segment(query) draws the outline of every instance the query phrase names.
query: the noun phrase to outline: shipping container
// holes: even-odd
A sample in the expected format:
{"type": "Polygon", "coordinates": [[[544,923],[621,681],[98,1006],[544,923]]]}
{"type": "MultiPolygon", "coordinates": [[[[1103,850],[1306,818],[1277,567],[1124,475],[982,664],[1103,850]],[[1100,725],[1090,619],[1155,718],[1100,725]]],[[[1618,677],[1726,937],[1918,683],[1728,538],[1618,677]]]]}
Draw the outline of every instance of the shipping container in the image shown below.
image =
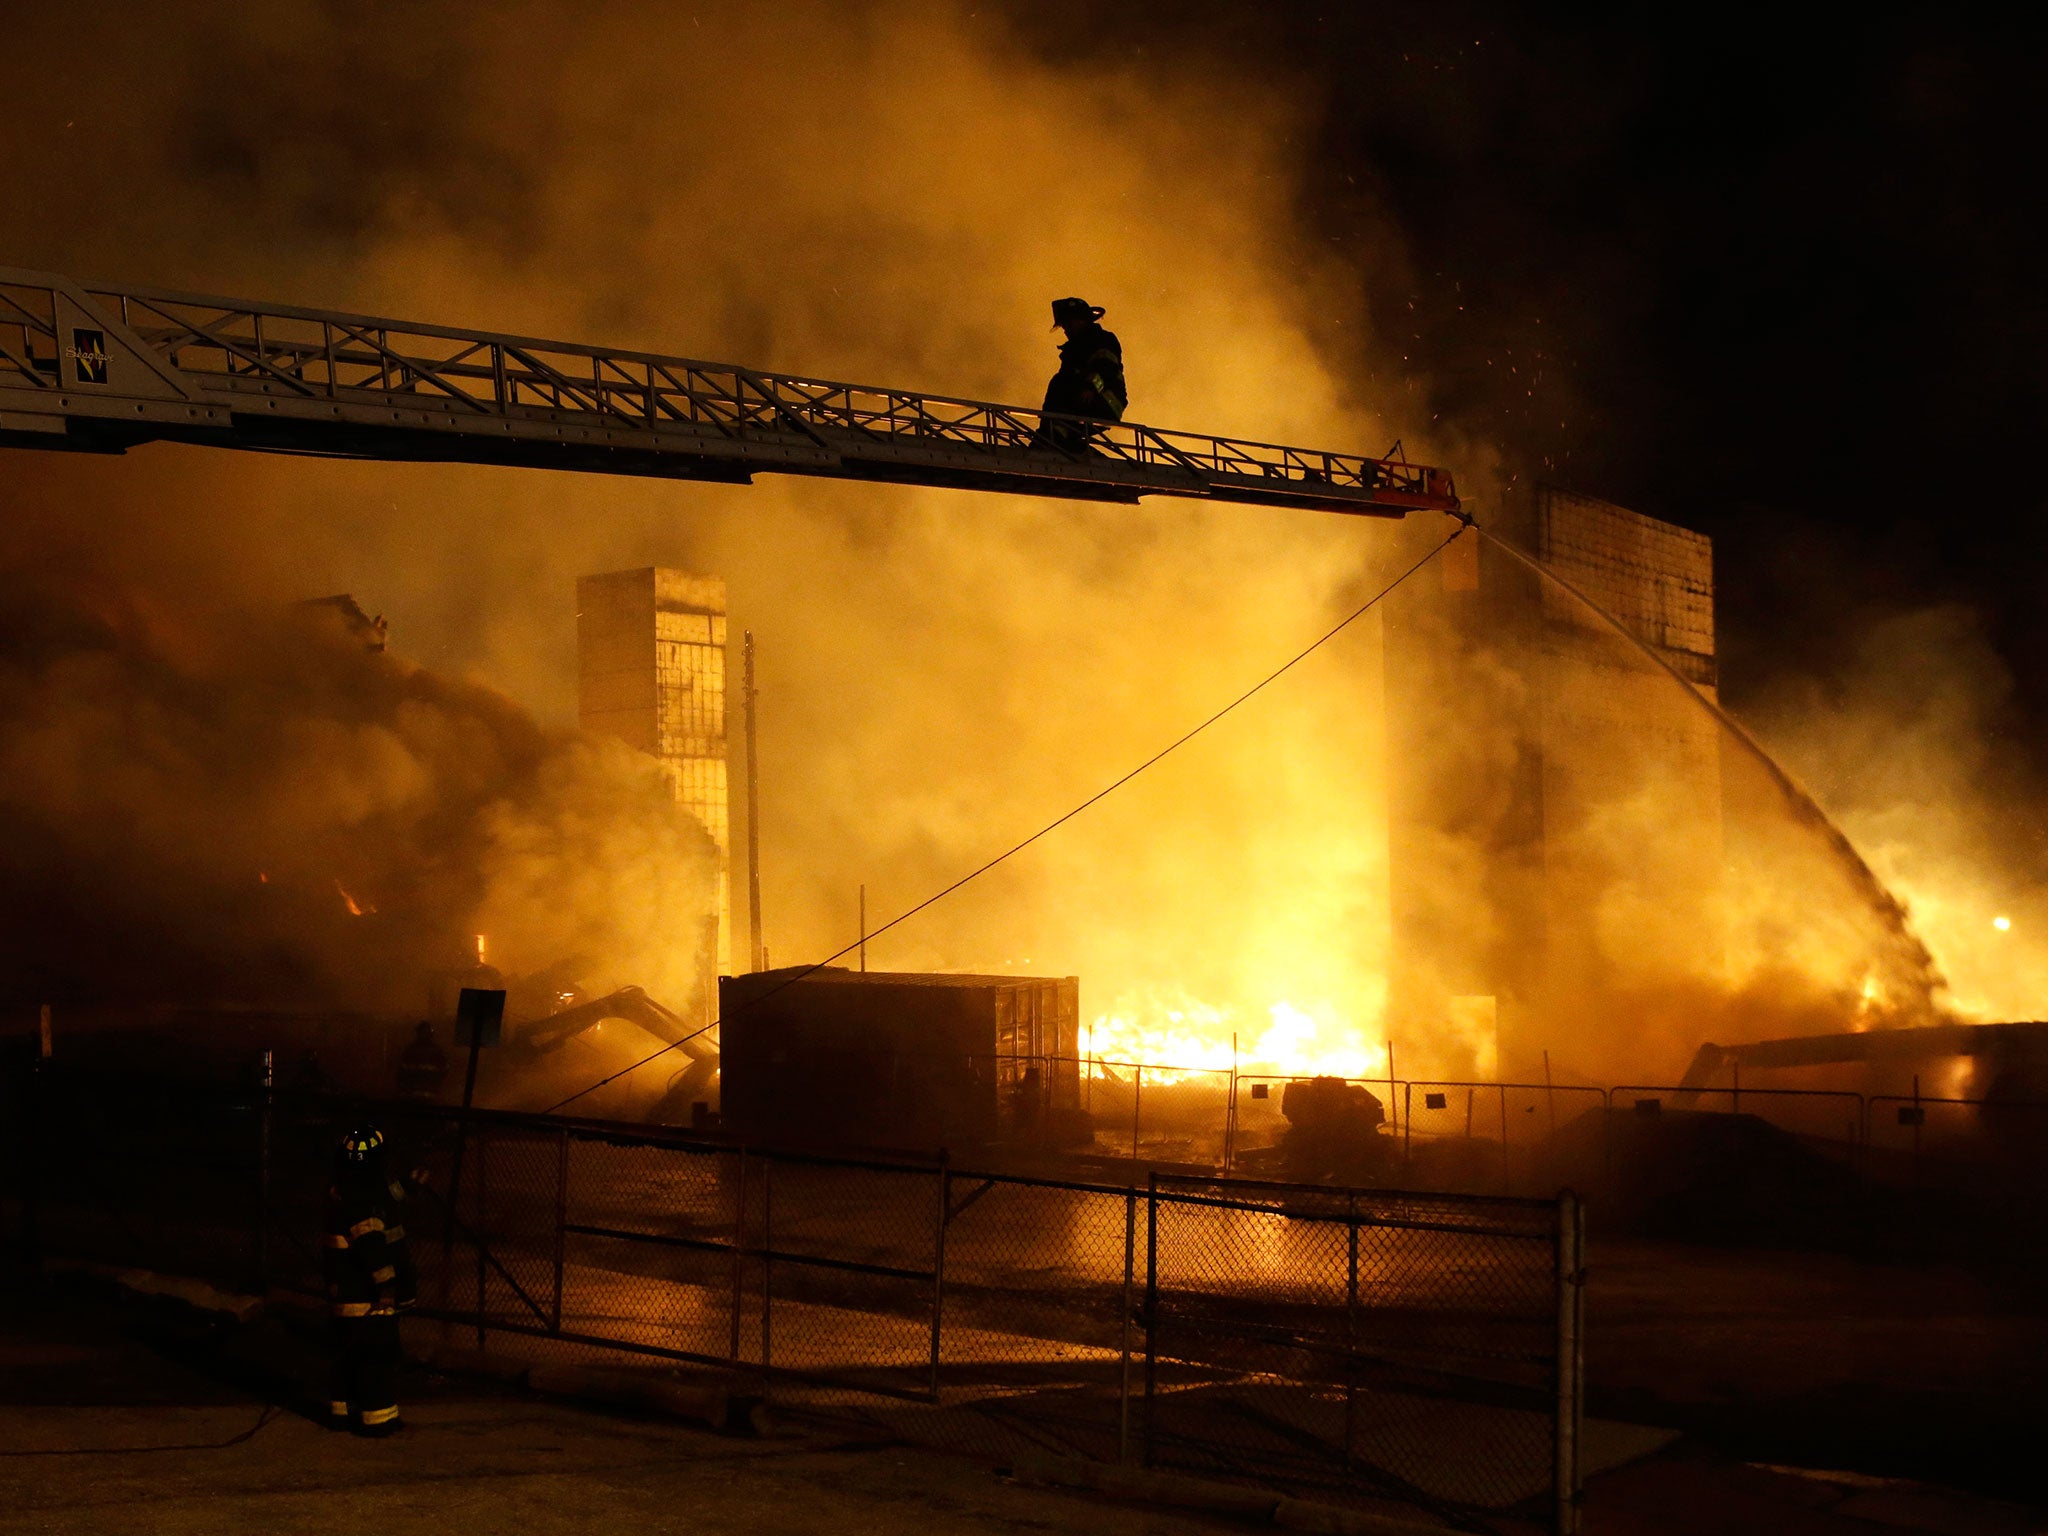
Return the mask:
{"type": "Polygon", "coordinates": [[[1078,979],[1020,976],[792,969],[720,978],[722,1113],[726,1130],[744,1139],[767,1144],[882,1148],[922,1152],[973,1147],[1010,1139],[1039,1139],[1078,1110],[1078,979]]]}

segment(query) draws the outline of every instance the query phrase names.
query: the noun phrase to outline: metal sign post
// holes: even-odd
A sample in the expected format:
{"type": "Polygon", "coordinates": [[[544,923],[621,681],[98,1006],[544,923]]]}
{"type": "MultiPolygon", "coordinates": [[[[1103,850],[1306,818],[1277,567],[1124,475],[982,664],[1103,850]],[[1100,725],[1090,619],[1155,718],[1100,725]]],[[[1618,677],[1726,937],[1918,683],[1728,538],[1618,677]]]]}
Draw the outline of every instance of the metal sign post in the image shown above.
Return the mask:
{"type": "Polygon", "coordinates": [[[462,1105],[466,1112],[472,1106],[480,1049],[500,1044],[506,993],[502,990],[465,988],[460,991],[455,1026],[456,1042],[470,1046],[462,1105]]]}
{"type": "MultiPolygon", "coordinates": [[[[456,1040],[469,1046],[460,1118],[452,1161],[450,1185],[445,1206],[442,1248],[442,1299],[445,1306],[450,1279],[448,1255],[451,1248],[461,1190],[465,1152],[481,1048],[500,1044],[505,998],[504,990],[461,988],[455,1023],[456,1040]]],[[[481,1234],[476,1237],[481,1253],[481,1234]]]]}

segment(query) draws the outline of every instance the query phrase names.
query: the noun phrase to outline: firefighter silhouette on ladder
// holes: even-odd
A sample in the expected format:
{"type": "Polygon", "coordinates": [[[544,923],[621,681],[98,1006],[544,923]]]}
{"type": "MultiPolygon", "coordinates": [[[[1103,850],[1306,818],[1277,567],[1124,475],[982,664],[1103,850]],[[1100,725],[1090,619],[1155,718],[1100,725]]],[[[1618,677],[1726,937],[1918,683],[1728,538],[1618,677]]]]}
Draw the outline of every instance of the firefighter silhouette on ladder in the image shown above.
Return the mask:
{"type": "MultiPolygon", "coordinates": [[[[1054,328],[1063,331],[1067,338],[1059,347],[1060,365],[1047,385],[1041,410],[1049,415],[1084,417],[1107,424],[1121,421],[1128,403],[1121,346],[1117,336],[1100,325],[1105,309],[1075,296],[1053,301],[1054,328]]],[[[1101,429],[1083,422],[1042,419],[1030,442],[1033,448],[1053,447],[1072,452],[1086,452],[1101,429]]]]}

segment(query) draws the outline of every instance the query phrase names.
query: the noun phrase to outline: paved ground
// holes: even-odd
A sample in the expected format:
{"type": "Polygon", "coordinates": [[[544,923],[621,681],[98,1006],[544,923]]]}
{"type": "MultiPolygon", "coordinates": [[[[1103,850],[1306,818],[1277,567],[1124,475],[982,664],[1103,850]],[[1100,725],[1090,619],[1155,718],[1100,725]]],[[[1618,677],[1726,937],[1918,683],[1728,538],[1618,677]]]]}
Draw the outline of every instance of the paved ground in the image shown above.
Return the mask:
{"type": "Polygon", "coordinates": [[[1166,1536],[1230,1529],[1226,1524],[1016,1486],[969,1461],[899,1448],[840,1443],[814,1434],[746,1440],[423,1377],[412,1380],[406,1433],[391,1442],[366,1442],[324,1430],[293,1411],[265,1405],[260,1371],[237,1372],[208,1350],[183,1357],[177,1341],[143,1335],[96,1303],[48,1300],[14,1308],[0,1336],[0,1531],[109,1536],[236,1532],[449,1536],[468,1531],[548,1536],[555,1532],[832,1533],[836,1536],[1031,1532],[1166,1536]]]}
{"type": "Polygon", "coordinates": [[[1589,1412],[1683,1428],[1734,1456],[1960,1484],[2011,1498],[2038,1498],[2045,1485],[2038,1447],[2048,1435],[2048,1324],[2037,1280],[2001,1288],[1954,1265],[1857,1260],[1835,1254],[1704,1247],[1614,1240],[1594,1245],[1587,1305],[1589,1412]]]}
{"type": "MultiPolygon", "coordinates": [[[[451,1536],[472,1531],[547,1536],[555,1532],[829,1533],[834,1536],[1091,1532],[1104,1536],[1188,1536],[1252,1528],[1226,1519],[1136,1508],[1077,1494],[1018,1486],[965,1459],[809,1432],[747,1440],[420,1375],[410,1382],[407,1433],[381,1444],[328,1433],[287,1407],[296,1363],[246,1334],[200,1339],[99,1299],[12,1290],[0,1298],[0,1532],[73,1533],[364,1532],[384,1536],[451,1536]]],[[[1991,1502],[1867,1479],[1824,1479],[1743,1465],[1683,1444],[1597,1478],[1588,1492],[1591,1536],[1785,1531],[1807,1536],[1872,1536],[1921,1531],[1957,1536],[2016,1536],[2048,1529],[2048,1522],[1991,1502]]]]}

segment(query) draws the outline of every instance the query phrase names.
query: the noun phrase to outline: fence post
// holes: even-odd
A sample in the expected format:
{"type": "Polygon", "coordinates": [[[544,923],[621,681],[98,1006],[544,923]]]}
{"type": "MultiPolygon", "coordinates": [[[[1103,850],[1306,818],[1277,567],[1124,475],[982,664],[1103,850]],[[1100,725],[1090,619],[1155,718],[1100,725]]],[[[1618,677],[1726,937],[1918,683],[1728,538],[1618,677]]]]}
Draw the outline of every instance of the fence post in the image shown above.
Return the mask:
{"type": "Polygon", "coordinates": [[[1601,1092],[1602,1169],[1603,1179],[1612,1176],[1614,1126],[1611,1087],[1602,1087],[1601,1092]]]}
{"type": "Polygon", "coordinates": [[[1345,1367],[1345,1395],[1343,1465],[1350,1469],[1355,1438],[1357,1304],[1358,1298],[1358,1246],[1359,1236],[1356,1192],[1347,1195],[1348,1270],[1347,1279],[1347,1345],[1345,1367]]]}
{"type": "Polygon", "coordinates": [[[764,1381],[771,1366],[772,1264],[772,1162],[763,1158],[761,1166],[761,1178],[763,1213],[761,1228],[762,1291],[760,1366],[764,1381]]]}
{"type": "Polygon", "coordinates": [[[1158,1221],[1158,1175],[1155,1169],[1148,1177],[1147,1272],[1145,1312],[1146,1335],[1144,1401],[1144,1465],[1151,1466],[1153,1459],[1157,1352],[1158,1252],[1157,1243],[1158,1221]]]}
{"type": "Polygon", "coordinates": [[[1920,1076],[1916,1073],[1912,1077],[1913,1115],[1913,1165],[1914,1183],[1916,1188],[1922,1183],[1921,1159],[1924,1112],[1920,1100],[1920,1076]]]}
{"type": "Polygon", "coordinates": [[[1223,1164],[1226,1176],[1233,1170],[1238,1098],[1238,1078],[1237,1033],[1232,1031],[1232,1063],[1227,1085],[1223,1164]]]}
{"type": "Polygon", "coordinates": [[[270,1221],[274,1092],[274,1050],[263,1049],[260,1059],[256,1200],[253,1267],[256,1294],[262,1295],[266,1287],[270,1221]]]}
{"type": "Polygon", "coordinates": [[[1554,1406],[1553,1526],[1559,1536],[1571,1536],[1579,1529],[1579,1443],[1583,1409],[1583,1205],[1568,1189],[1559,1194],[1555,1241],[1556,1267],[1556,1398],[1554,1406]]]}
{"type": "Polygon", "coordinates": [[[438,1291],[443,1309],[453,1309],[453,1250],[469,1131],[469,1116],[466,1107],[457,1121],[457,1134],[452,1156],[449,1184],[443,1215],[438,1291]]]}
{"type": "Polygon", "coordinates": [[[1139,1064],[1135,1067],[1133,1080],[1134,1090],[1132,1146],[1131,1156],[1134,1170],[1138,1162],[1141,1116],[1143,1064],[1139,1064]]]}
{"type": "Polygon", "coordinates": [[[1129,1436],[1131,1360],[1130,1336],[1133,1318],[1134,1261],[1135,1257],[1135,1189],[1127,1189],[1125,1217],[1125,1258],[1122,1296],[1119,1395],[1118,1464],[1129,1465],[1129,1436]]]}
{"type": "Polygon", "coordinates": [[[1402,1155],[1404,1168],[1410,1165],[1412,1161],[1412,1082],[1403,1085],[1402,1140],[1402,1155]]]}
{"type": "Polygon", "coordinates": [[[730,1322],[729,1358],[736,1366],[740,1360],[740,1338],[744,1305],[744,1279],[746,1191],[747,1158],[743,1149],[735,1153],[735,1211],[732,1244],[732,1296],[730,1322]]]}
{"type": "Polygon", "coordinates": [[[1496,1085],[1499,1095],[1501,1142],[1501,1188],[1505,1194],[1511,1187],[1509,1164],[1509,1140],[1507,1106],[1507,1087],[1503,1082],[1496,1085]]]}
{"type": "Polygon", "coordinates": [[[933,1284],[930,1347],[930,1397],[935,1406],[941,1402],[941,1352],[946,1232],[950,1217],[950,1170],[946,1155],[942,1152],[936,1187],[936,1206],[934,1232],[933,1284]]]}
{"type": "MultiPolygon", "coordinates": [[[[1546,1099],[1547,1127],[1548,1135],[1554,1141],[1557,1130],[1554,1089],[1549,1051],[1545,1048],[1542,1054],[1544,1073],[1544,1084],[1546,1099]]],[[[1554,1146],[1551,1151],[1554,1157],[1554,1146]]]]}
{"type": "Polygon", "coordinates": [[[1386,1042],[1388,1055],[1387,1072],[1387,1082],[1388,1090],[1386,1112],[1392,1114],[1395,1108],[1395,1045],[1390,1036],[1386,1042]]]}
{"type": "Polygon", "coordinates": [[[475,1327],[476,1347],[480,1352],[485,1346],[487,1303],[487,1262],[488,1216],[487,1200],[488,1136],[479,1136],[476,1145],[475,1187],[476,1191],[475,1222],[471,1244],[475,1248],[476,1302],[477,1313],[475,1327]]]}
{"type": "Polygon", "coordinates": [[[551,1324],[553,1332],[560,1333],[562,1322],[565,1274],[565,1232],[569,1183],[570,1140],[566,1128],[557,1132],[558,1145],[553,1256],[554,1293],[551,1324]]]}
{"type": "Polygon", "coordinates": [[[21,1127],[24,1145],[22,1207],[22,1237],[25,1260],[31,1271],[40,1268],[40,1211],[42,1196],[43,1143],[46,1118],[42,1101],[45,1059],[39,1057],[30,1063],[24,1087],[25,1101],[21,1127]]]}

